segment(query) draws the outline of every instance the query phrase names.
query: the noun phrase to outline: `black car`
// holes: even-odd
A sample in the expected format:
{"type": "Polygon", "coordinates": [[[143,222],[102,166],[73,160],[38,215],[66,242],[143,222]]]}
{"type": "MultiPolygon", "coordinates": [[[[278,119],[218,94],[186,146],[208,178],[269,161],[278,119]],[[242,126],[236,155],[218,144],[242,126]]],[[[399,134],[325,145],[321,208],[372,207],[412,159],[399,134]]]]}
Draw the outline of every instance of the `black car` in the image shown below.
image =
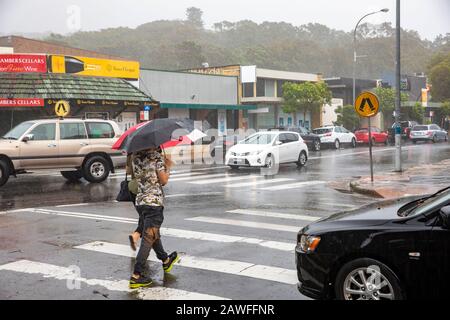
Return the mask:
{"type": "Polygon", "coordinates": [[[270,129],[268,130],[291,131],[299,133],[302,138],[307,145],[309,150],[318,151],[322,150],[321,149],[321,144],[320,137],[317,135],[311,132],[307,129],[303,127],[300,126],[296,127],[281,127],[270,129]]]}
{"type": "MultiPolygon", "coordinates": [[[[401,121],[399,122],[401,129],[401,138],[405,141],[409,139],[411,129],[418,124],[416,121],[401,121]]],[[[394,123],[391,128],[388,129],[388,141],[391,145],[395,143],[395,123],[394,123]]]]}
{"type": "Polygon", "coordinates": [[[298,233],[296,252],[296,263],[299,282],[298,289],[304,295],[318,299],[366,300],[397,299],[449,299],[450,292],[450,186],[430,196],[421,198],[387,201],[348,212],[336,214],[307,226],[298,233]]]}

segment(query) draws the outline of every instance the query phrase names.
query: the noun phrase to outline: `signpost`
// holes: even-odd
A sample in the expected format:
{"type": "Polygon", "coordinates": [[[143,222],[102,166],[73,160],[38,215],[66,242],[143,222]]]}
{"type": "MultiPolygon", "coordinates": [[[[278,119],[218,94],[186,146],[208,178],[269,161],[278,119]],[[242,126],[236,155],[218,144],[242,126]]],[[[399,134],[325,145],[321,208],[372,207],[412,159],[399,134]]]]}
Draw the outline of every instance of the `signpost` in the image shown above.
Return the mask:
{"type": "Polygon", "coordinates": [[[379,102],[378,98],[374,93],[365,91],[360,94],[355,100],[355,111],[362,117],[368,117],[368,137],[369,147],[370,163],[371,181],[374,182],[373,174],[373,170],[372,147],[371,124],[371,118],[377,114],[379,110],[379,102]]]}

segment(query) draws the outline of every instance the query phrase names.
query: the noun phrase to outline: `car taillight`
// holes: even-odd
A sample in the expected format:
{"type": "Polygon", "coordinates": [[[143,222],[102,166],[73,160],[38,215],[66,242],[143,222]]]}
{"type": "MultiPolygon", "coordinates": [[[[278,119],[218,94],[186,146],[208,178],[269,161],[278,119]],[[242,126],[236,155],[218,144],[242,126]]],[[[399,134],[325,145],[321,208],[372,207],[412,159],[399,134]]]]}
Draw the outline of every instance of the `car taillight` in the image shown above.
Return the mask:
{"type": "Polygon", "coordinates": [[[332,135],[331,131],[330,133],[326,133],[325,136],[332,136],[332,135]]]}
{"type": "Polygon", "coordinates": [[[431,131],[427,131],[427,135],[430,136],[434,133],[431,131]]]}

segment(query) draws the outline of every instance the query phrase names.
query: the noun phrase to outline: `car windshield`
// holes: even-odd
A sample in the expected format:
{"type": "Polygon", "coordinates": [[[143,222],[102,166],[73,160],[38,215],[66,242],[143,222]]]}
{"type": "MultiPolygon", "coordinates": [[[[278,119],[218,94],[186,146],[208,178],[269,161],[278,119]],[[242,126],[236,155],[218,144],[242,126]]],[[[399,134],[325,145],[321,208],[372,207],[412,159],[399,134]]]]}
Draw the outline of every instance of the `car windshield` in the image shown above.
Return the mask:
{"type": "Polygon", "coordinates": [[[413,127],[412,131],[424,131],[428,130],[428,127],[426,126],[416,126],[414,127],[413,127]]]}
{"type": "Polygon", "coordinates": [[[439,191],[431,196],[418,201],[418,203],[410,212],[405,215],[410,216],[420,215],[425,213],[442,207],[450,203],[450,188],[446,188],[439,191]]]}
{"type": "Polygon", "coordinates": [[[18,140],[30,127],[34,125],[34,122],[23,122],[12,129],[1,138],[5,139],[18,140]]]}
{"type": "Polygon", "coordinates": [[[275,136],[275,134],[257,134],[252,136],[251,136],[246,139],[241,143],[246,144],[256,144],[263,145],[268,144],[272,142],[275,136]]]}
{"type": "Polygon", "coordinates": [[[333,128],[317,128],[319,129],[315,129],[314,128],[313,133],[318,134],[322,134],[332,132],[333,128]]]}

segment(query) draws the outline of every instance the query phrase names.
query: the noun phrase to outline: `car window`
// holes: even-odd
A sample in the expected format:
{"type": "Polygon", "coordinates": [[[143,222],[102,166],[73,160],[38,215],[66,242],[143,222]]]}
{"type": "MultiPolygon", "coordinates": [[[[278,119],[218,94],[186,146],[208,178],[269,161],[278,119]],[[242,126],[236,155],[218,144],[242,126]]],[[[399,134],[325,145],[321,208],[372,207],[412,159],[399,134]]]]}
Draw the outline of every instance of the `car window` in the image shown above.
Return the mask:
{"type": "Polygon", "coordinates": [[[342,132],[340,127],[335,127],[334,130],[336,133],[341,133],[342,132]]]}
{"type": "Polygon", "coordinates": [[[414,126],[412,130],[413,131],[424,131],[428,130],[428,126],[414,126]]]}
{"type": "Polygon", "coordinates": [[[15,127],[3,136],[2,138],[7,139],[17,140],[31,127],[36,123],[33,122],[23,122],[15,127]]]}
{"type": "Polygon", "coordinates": [[[283,133],[279,135],[278,140],[283,143],[287,143],[288,141],[287,135],[283,133]]]}
{"type": "Polygon", "coordinates": [[[275,135],[276,134],[256,134],[249,137],[242,142],[244,144],[256,144],[263,145],[271,143],[275,135]]]}
{"type": "Polygon", "coordinates": [[[288,141],[289,142],[295,142],[299,140],[298,135],[290,133],[291,134],[286,134],[288,141]]]}
{"type": "Polygon", "coordinates": [[[36,141],[55,140],[56,124],[54,123],[51,123],[47,124],[41,124],[35,127],[35,128],[29,133],[33,135],[31,140],[36,141]]]}
{"type": "Polygon", "coordinates": [[[60,138],[61,140],[82,139],[86,139],[87,137],[85,127],[83,123],[60,123],[60,138]]]}
{"type": "Polygon", "coordinates": [[[380,129],[375,127],[371,127],[371,131],[374,132],[379,133],[380,131],[380,129]]]}
{"type": "Polygon", "coordinates": [[[342,133],[349,133],[349,131],[343,127],[340,127],[342,133]]]}
{"type": "Polygon", "coordinates": [[[333,131],[333,128],[316,128],[318,129],[314,129],[313,132],[313,133],[318,134],[323,134],[328,133],[333,131]]]}
{"type": "Polygon", "coordinates": [[[422,214],[424,213],[433,211],[441,208],[442,207],[450,204],[450,190],[446,190],[438,195],[438,196],[431,198],[428,199],[419,204],[416,208],[409,213],[409,215],[413,216],[422,214]]]}
{"type": "Polygon", "coordinates": [[[432,125],[431,128],[432,126],[432,130],[440,130],[440,128],[436,125],[432,125]]]}
{"type": "Polygon", "coordinates": [[[110,123],[94,122],[87,122],[86,125],[88,133],[89,139],[113,138],[115,135],[113,128],[110,123]]]}

